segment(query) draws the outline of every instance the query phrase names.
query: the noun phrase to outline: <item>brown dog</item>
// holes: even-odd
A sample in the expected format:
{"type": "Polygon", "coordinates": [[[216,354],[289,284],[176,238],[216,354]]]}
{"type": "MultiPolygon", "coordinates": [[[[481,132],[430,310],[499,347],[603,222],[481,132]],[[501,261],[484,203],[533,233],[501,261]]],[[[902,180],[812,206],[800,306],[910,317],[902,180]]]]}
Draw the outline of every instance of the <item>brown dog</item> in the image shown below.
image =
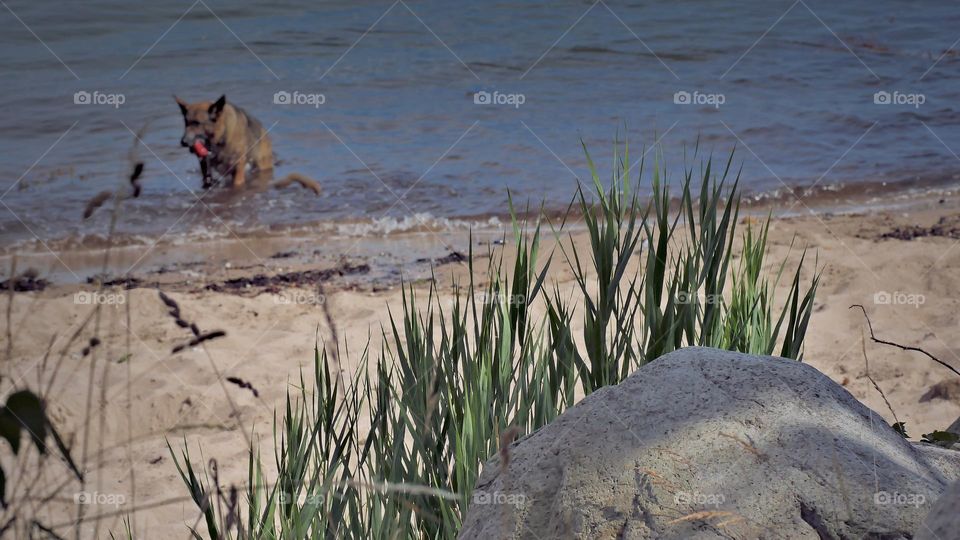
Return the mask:
{"type": "MultiPolygon", "coordinates": [[[[174,96],[184,118],[185,129],[181,144],[200,157],[205,189],[214,184],[210,167],[223,178],[231,178],[234,188],[246,184],[248,164],[253,178],[268,181],[273,177],[273,156],[272,145],[267,132],[259,122],[242,109],[227,102],[224,95],[214,102],[207,101],[189,104],[174,96]]],[[[295,182],[319,194],[321,186],[315,181],[295,172],[274,183],[273,187],[285,187],[295,182]]]]}

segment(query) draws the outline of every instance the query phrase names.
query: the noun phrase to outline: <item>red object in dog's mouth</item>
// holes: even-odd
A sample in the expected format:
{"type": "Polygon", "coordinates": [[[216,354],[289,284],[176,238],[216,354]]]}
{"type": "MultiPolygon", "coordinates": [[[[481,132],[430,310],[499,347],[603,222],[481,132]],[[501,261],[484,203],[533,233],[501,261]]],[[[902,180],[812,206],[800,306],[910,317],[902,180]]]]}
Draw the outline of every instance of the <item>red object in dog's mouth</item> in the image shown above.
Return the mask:
{"type": "Polygon", "coordinates": [[[196,154],[199,158],[205,158],[209,154],[209,150],[203,145],[202,141],[196,140],[193,145],[193,149],[196,154]]]}

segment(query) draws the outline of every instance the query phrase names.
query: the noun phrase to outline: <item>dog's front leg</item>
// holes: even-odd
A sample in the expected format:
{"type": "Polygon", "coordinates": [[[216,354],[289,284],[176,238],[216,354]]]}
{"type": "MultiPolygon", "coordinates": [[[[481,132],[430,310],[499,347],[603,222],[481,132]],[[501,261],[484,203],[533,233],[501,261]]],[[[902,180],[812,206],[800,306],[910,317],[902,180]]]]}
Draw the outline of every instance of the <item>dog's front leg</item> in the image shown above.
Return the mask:
{"type": "Polygon", "coordinates": [[[242,158],[236,163],[234,171],[233,183],[234,187],[239,187],[245,185],[246,159],[242,158]]]}
{"type": "Polygon", "coordinates": [[[208,189],[213,186],[214,182],[213,181],[212,174],[210,170],[209,156],[200,159],[200,164],[203,182],[203,189],[208,189]]]}

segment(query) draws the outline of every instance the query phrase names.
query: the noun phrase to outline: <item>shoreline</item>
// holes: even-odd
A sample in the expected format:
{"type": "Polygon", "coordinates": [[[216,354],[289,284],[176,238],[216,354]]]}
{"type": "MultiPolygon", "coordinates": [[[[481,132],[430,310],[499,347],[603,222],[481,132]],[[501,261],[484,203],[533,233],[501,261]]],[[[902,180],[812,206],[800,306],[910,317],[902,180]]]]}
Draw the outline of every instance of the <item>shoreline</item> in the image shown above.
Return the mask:
{"type": "MultiPolygon", "coordinates": [[[[195,267],[207,274],[215,272],[217,265],[259,266],[263,271],[282,271],[284,266],[273,262],[283,259],[292,266],[316,265],[331,267],[352,256],[361,264],[374,258],[392,258],[395,267],[420,264],[425,259],[442,258],[458,251],[456,244],[465,249],[460,238],[469,232],[489,243],[498,241],[511,232],[510,213],[475,215],[455,217],[414,216],[398,220],[318,222],[295,227],[238,232],[224,225],[221,238],[205,233],[200,237],[125,237],[121,232],[111,241],[99,236],[77,239],[33,241],[30,246],[10,246],[0,256],[0,267],[6,280],[13,256],[19,258],[18,269],[31,268],[53,284],[81,284],[101,275],[105,250],[110,249],[110,267],[105,274],[113,279],[123,276],[147,277],[195,267]],[[421,251],[420,257],[408,256],[421,251]]],[[[960,190],[952,181],[939,187],[908,187],[905,181],[894,186],[858,184],[835,189],[828,186],[743,195],[740,215],[761,217],[769,213],[775,218],[835,215],[862,215],[909,210],[933,203],[941,204],[960,190]]],[[[562,223],[565,211],[545,209],[544,214],[551,223],[562,223]]],[[[521,217],[534,217],[536,212],[526,212],[521,217]]],[[[569,217],[576,219],[576,207],[569,217]]],[[[389,278],[375,273],[380,280],[389,278]]]]}

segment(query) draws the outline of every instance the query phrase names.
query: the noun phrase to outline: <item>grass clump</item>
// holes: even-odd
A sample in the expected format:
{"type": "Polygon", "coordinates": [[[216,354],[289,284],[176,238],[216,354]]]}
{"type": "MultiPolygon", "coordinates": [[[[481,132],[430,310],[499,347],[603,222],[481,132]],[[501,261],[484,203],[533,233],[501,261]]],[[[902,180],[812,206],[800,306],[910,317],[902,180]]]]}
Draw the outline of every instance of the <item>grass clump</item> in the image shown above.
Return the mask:
{"type": "Polygon", "coordinates": [[[734,254],[740,207],[737,175],[731,175],[732,154],[718,175],[710,158],[697,171],[686,169],[678,195],[671,194],[659,156],[652,168],[649,197],[641,197],[642,181],[630,182],[629,149],[616,145],[611,182],[605,186],[588,154],[591,189],[577,191],[574,203],[578,210],[552,229],[561,258],[573,275],[573,290],[545,283],[554,255],[541,259],[542,223],[514,216],[510,265],[501,253],[490,253],[486,285],[474,282],[474,254],[471,246],[467,283],[455,283],[452,303],[441,302],[435,283],[423,297],[404,287],[402,313],[391,313],[380,351],[362,350],[359,370],[347,381],[331,375],[327,354],[317,349],[311,385],[301,376],[297,399],[288,398],[283,416],[274,429],[276,478],[269,480],[257,449],[251,447],[246,488],[222,487],[213,461],[198,472],[185,445],[176,464],[204,520],[192,529],[196,538],[456,538],[483,464],[517,433],[526,434],[553,420],[581,396],[620,381],[637,368],[673,350],[693,344],[760,354],[775,353],[799,360],[819,276],[803,283],[801,258],[779,312],[773,293],[787,262],[782,263],[772,281],[765,274],[769,218],[756,230],[750,224],[742,235],[742,254],[734,254]],[[567,222],[581,217],[589,239],[589,250],[575,244],[567,222]]]}

